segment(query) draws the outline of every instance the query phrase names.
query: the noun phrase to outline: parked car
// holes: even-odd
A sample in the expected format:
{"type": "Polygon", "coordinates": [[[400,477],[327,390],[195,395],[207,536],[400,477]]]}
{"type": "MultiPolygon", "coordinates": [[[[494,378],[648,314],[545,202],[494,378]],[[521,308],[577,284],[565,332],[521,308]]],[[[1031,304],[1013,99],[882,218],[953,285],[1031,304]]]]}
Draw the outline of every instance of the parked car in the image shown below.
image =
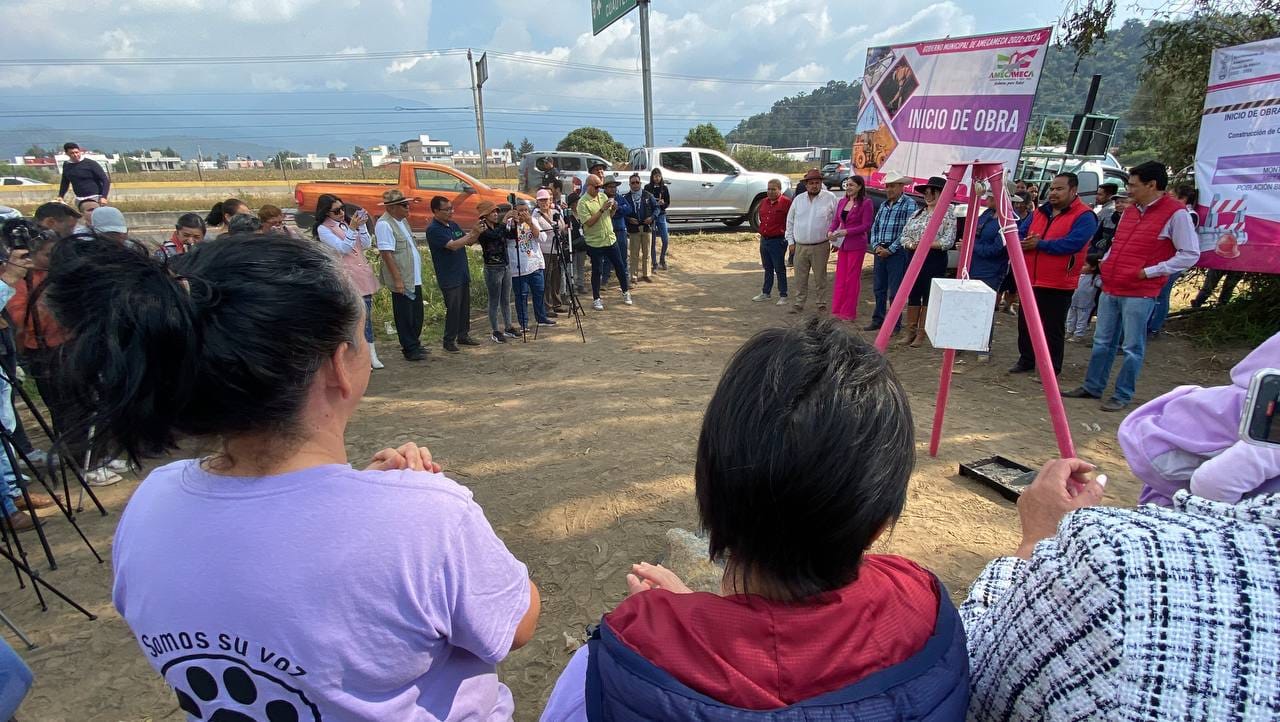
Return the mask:
{"type": "Polygon", "coordinates": [[[0,205],[0,223],[16,218],[21,218],[22,216],[21,212],[16,209],[6,206],[0,205]]]}
{"type": "Polygon", "coordinates": [[[825,186],[830,189],[841,189],[843,182],[853,173],[851,162],[847,160],[829,162],[822,167],[823,181],[825,186]]]}
{"type": "Polygon", "coordinates": [[[526,193],[534,193],[539,188],[544,170],[541,166],[543,158],[552,158],[560,172],[562,182],[570,182],[575,177],[583,183],[591,165],[598,162],[606,164],[606,172],[612,169],[612,164],[599,156],[587,153],[551,151],[536,151],[527,154],[521,159],[519,170],[519,189],[526,193]]]}
{"type": "Polygon", "coordinates": [[[629,151],[630,168],[647,181],[652,168],[660,168],[671,197],[671,204],[667,212],[669,222],[706,222],[719,221],[732,228],[748,221],[753,230],[758,229],[758,204],[766,196],[768,180],[779,179],[784,193],[790,191],[791,181],[786,175],[748,171],[724,153],[709,149],[682,147],[641,147],[629,151]]]}
{"type": "MultiPolygon", "coordinates": [[[[450,199],[455,210],[453,220],[466,228],[478,221],[476,205],[480,200],[488,200],[507,207],[510,193],[506,190],[493,188],[455,168],[439,164],[422,162],[408,162],[399,164],[399,178],[395,183],[375,182],[347,182],[327,181],[301,182],[296,185],[294,195],[297,206],[296,222],[300,228],[309,228],[314,221],[314,210],[320,195],[328,193],[338,196],[345,202],[360,206],[376,217],[380,212],[379,204],[385,191],[397,187],[406,197],[420,201],[410,204],[409,224],[413,231],[423,231],[432,219],[430,201],[433,196],[442,195],[450,199]]],[[[531,196],[516,192],[517,200],[533,200],[531,196]]]]}
{"type": "Polygon", "coordinates": [[[45,181],[19,176],[5,176],[0,178],[0,185],[9,186],[47,185],[51,185],[45,181]]]}

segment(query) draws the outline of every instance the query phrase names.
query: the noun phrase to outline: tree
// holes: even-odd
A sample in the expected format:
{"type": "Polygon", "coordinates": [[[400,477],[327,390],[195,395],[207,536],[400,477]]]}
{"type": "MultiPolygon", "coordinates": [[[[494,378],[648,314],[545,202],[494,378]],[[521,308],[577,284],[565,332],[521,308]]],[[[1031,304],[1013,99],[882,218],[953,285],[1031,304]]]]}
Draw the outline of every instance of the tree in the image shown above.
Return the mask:
{"type": "Polygon", "coordinates": [[[705,123],[694,127],[688,131],[683,143],[683,147],[707,148],[727,152],[728,148],[724,137],[718,129],[711,123],[705,123]]]}
{"type": "Polygon", "coordinates": [[[362,147],[357,145],[353,147],[352,156],[353,161],[356,165],[363,166],[368,165],[368,158],[367,151],[362,147]]]}
{"type": "Polygon", "coordinates": [[[518,147],[517,152],[518,159],[522,159],[526,155],[534,151],[536,146],[526,137],[524,137],[518,147]]]}
{"type": "Polygon", "coordinates": [[[592,153],[612,162],[624,162],[627,158],[627,149],[623,144],[617,141],[607,131],[593,127],[584,127],[573,130],[555,146],[558,151],[592,153]]]}
{"type": "Polygon", "coordinates": [[[23,154],[25,156],[31,156],[37,158],[41,158],[54,155],[54,153],[45,149],[38,145],[34,145],[25,150],[23,154]]]}

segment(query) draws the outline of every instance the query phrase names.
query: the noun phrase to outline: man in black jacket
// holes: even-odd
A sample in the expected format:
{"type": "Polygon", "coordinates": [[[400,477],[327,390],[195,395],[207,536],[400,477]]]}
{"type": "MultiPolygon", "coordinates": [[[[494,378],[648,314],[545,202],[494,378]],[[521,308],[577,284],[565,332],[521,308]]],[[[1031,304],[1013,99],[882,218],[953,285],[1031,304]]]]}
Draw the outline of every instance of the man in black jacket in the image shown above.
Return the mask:
{"type": "Polygon", "coordinates": [[[76,202],[88,198],[95,198],[102,204],[107,204],[110,185],[110,180],[101,166],[96,162],[84,157],[84,151],[75,142],[67,142],[63,147],[70,160],[63,162],[60,188],[58,196],[59,200],[64,199],[69,187],[73,190],[76,202]]]}

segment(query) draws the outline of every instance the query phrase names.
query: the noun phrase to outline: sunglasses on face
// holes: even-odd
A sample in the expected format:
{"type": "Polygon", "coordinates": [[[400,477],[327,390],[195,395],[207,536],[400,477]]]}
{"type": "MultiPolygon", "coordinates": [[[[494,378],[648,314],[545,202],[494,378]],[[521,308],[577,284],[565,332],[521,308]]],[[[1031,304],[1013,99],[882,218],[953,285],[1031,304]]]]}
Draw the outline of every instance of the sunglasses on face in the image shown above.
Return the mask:
{"type": "Polygon", "coordinates": [[[332,215],[340,215],[344,213],[343,208],[330,209],[329,214],[332,215]]]}

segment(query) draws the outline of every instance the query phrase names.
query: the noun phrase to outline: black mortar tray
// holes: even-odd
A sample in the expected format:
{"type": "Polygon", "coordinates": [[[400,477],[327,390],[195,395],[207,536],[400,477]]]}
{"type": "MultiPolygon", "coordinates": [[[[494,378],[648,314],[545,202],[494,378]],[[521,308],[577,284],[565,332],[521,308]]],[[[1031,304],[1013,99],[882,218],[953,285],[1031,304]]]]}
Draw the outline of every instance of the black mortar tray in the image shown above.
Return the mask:
{"type": "Polygon", "coordinates": [[[1033,481],[1037,474],[1033,468],[999,455],[960,464],[959,469],[960,475],[974,479],[992,488],[1009,500],[1016,502],[1025,488],[1033,481]]]}

